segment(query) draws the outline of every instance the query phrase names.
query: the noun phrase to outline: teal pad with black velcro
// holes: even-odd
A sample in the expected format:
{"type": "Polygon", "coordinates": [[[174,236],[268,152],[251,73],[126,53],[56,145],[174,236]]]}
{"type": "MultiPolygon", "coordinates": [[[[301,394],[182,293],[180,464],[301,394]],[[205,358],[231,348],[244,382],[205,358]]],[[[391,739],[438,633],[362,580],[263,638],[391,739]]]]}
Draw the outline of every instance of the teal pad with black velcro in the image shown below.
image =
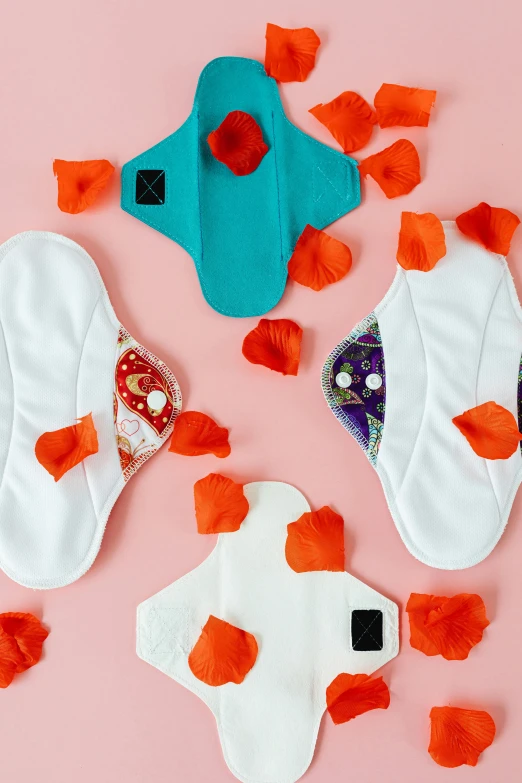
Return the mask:
{"type": "Polygon", "coordinates": [[[194,259],[205,300],[218,312],[232,317],[245,317],[265,314],[275,306],[282,296],[286,282],[288,262],[298,238],[307,224],[322,229],[360,204],[360,184],[356,161],[310,137],[289,122],[284,113],[276,82],[267,75],[261,63],[246,58],[224,57],[211,61],[201,73],[191,114],[179,129],[157,145],[125,164],[122,171],[122,208],[181,245],[194,259]],[[245,176],[238,176],[212,155],[206,138],[235,109],[251,114],[261,128],[268,151],[255,171],[245,176]]]}

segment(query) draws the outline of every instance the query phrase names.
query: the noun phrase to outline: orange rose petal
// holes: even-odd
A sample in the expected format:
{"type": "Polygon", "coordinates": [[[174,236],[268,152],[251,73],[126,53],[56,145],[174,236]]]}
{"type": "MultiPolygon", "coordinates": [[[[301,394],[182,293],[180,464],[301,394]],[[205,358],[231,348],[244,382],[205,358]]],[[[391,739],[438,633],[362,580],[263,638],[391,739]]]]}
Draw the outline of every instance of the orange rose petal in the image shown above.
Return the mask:
{"type": "Polygon", "coordinates": [[[253,667],[257,657],[258,647],[255,637],[251,634],[211,615],[204,627],[198,640],[189,655],[188,662],[190,668],[195,677],[210,686],[218,686],[231,682],[238,684],[242,683],[248,673],[253,667]]]}
{"type": "Polygon", "coordinates": [[[429,272],[446,253],[446,248],[444,231],[441,221],[432,213],[419,214],[411,212],[402,212],[401,225],[397,255],[397,261],[405,270],[415,270],[429,272]]]}
{"type": "Polygon", "coordinates": [[[486,711],[470,710],[447,706],[443,707],[433,707],[430,713],[431,725],[431,735],[428,750],[434,761],[441,766],[453,768],[463,765],[475,766],[481,753],[492,744],[496,731],[495,723],[490,715],[486,711]]]}
{"type": "Polygon", "coordinates": [[[65,473],[80,463],[87,457],[98,452],[98,441],[96,429],[94,425],[91,412],[89,414],[79,419],[77,424],[65,427],[55,431],[45,433],[38,438],[35,447],[35,454],[38,461],[57,481],[61,479],[65,473]]]}
{"type": "Polygon", "coordinates": [[[0,687],[5,688],[10,684],[16,673],[20,673],[35,665],[40,660],[43,643],[48,636],[48,632],[34,615],[27,613],[10,612],[0,614],[0,687]]]}
{"type": "Polygon", "coordinates": [[[238,531],[249,510],[249,504],[244,494],[243,485],[235,483],[232,479],[216,473],[212,473],[195,483],[194,488],[195,509],[198,529],[199,534],[212,534],[226,532],[233,532],[238,531]]]}
{"type": "Polygon", "coordinates": [[[321,41],[312,28],[289,29],[268,23],[266,33],[265,69],[267,74],[280,82],[304,81],[315,65],[316,53],[321,41]]]}
{"type": "Polygon", "coordinates": [[[218,426],[214,420],[206,414],[195,411],[187,411],[179,414],[175,422],[173,433],[168,451],[186,456],[199,456],[211,453],[220,458],[226,458],[231,452],[228,437],[228,429],[218,426]]]}
{"type": "Polygon", "coordinates": [[[412,593],[406,606],[410,625],[410,645],[429,656],[440,654],[447,660],[463,660],[467,658],[471,649],[482,640],[484,629],[489,625],[483,600],[480,596],[473,594],[460,594],[450,598],[439,596],[412,593]]]}
{"type": "Polygon", "coordinates": [[[466,411],[452,420],[459,430],[466,438],[477,455],[486,459],[507,459],[517,450],[519,442],[522,438],[515,418],[510,411],[492,401],[490,401],[466,411]]]}
{"type": "Polygon", "coordinates": [[[303,330],[294,322],[288,319],[281,319],[271,320],[263,318],[259,322],[258,326],[247,334],[243,341],[242,352],[245,358],[251,363],[265,366],[284,375],[297,375],[298,371],[303,330]]]}
{"type": "Polygon", "coordinates": [[[15,640],[0,628],[0,688],[7,688],[13,680],[15,675],[18,671],[18,667],[23,665],[23,657],[15,640]]]}
{"type": "Polygon", "coordinates": [[[304,513],[297,521],[288,524],[287,528],[288,532],[285,550],[286,559],[290,567],[298,573],[323,570],[334,571],[344,571],[345,552],[344,547],[344,519],[327,505],[317,511],[304,513]]]}
{"type": "Polygon", "coordinates": [[[229,113],[217,129],[210,133],[207,140],[212,153],[216,159],[226,165],[235,175],[240,176],[251,174],[259,165],[262,159],[268,150],[268,146],[264,143],[261,128],[250,114],[237,110],[229,113]]]}
{"type": "Polygon", "coordinates": [[[411,192],[421,181],[419,156],[416,148],[413,143],[405,139],[400,139],[389,147],[363,160],[358,166],[361,177],[371,176],[379,185],[389,199],[411,192]]]}
{"type": "Polygon", "coordinates": [[[298,240],[291,258],[288,264],[288,274],[295,282],[319,291],[327,285],[334,283],[342,279],[350,270],[352,263],[352,255],[348,246],[324,232],[307,224],[298,240]]]}
{"type": "Polygon", "coordinates": [[[357,93],[347,90],[328,103],[318,105],[309,110],[330,132],[342,147],[345,153],[355,152],[365,146],[369,141],[373,131],[373,127],[377,121],[376,114],[368,103],[357,93]]]}
{"type": "Polygon", "coordinates": [[[388,709],[390,702],[389,690],[382,677],[372,678],[365,674],[352,675],[347,673],[340,673],[326,689],[327,708],[334,723],[338,724],[346,722],[368,711],[379,708],[388,709]]]}
{"type": "Polygon", "coordinates": [[[15,641],[20,651],[21,660],[17,668],[17,673],[22,672],[38,663],[41,657],[43,644],[49,633],[42,625],[39,619],[30,613],[9,612],[0,614],[0,629],[15,641]]]}
{"type": "Polygon", "coordinates": [[[489,250],[504,256],[508,254],[512,237],[516,229],[520,223],[520,219],[513,213],[506,209],[491,207],[486,203],[482,201],[479,205],[463,213],[456,218],[456,222],[460,231],[468,237],[479,243],[489,250]]]}
{"type": "Polygon", "coordinates": [[[75,214],[82,212],[95,201],[99,194],[106,186],[115,169],[113,165],[107,160],[69,161],[56,159],[53,164],[53,171],[58,180],[58,205],[61,211],[68,213],[75,214]]]}
{"type": "Polygon", "coordinates": [[[411,594],[406,607],[406,611],[408,614],[410,626],[410,646],[431,657],[437,655],[442,654],[441,651],[431,638],[429,631],[426,631],[424,627],[430,612],[439,609],[444,598],[419,594],[411,594]]]}
{"type": "Polygon", "coordinates": [[[431,611],[436,612],[448,598],[421,594],[412,593],[406,606],[406,611],[408,614],[410,626],[410,645],[428,656],[434,656],[442,653],[431,637],[430,628],[424,629],[431,611]]]}
{"type": "Polygon", "coordinates": [[[436,101],[436,91],[406,87],[400,85],[384,83],[375,96],[374,103],[378,122],[381,128],[396,126],[421,126],[426,127],[429,123],[431,109],[436,101]]]}

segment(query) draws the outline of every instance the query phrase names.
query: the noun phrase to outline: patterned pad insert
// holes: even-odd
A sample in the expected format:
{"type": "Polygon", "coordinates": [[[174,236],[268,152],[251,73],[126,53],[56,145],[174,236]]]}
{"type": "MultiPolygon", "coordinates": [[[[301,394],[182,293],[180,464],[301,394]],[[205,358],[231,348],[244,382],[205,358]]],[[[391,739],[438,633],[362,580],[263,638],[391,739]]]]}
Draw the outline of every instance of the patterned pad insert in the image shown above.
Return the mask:
{"type": "Polygon", "coordinates": [[[114,420],[116,431],[116,438],[122,473],[126,481],[153,455],[171,433],[174,421],[181,409],[181,393],[175,377],[166,365],[136,341],[122,326],[118,338],[118,355],[115,374],[114,409],[114,420]]]}
{"type": "Polygon", "coordinates": [[[322,381],[323,391],[329,406],[337,418],[359,444],[371,463],[375,466],[384,426],[386,389],[385,367],[381,336],[376,316],[372,312],[353,329],[351,333],[335,348],[328,358],[323,368],[322,381]]]}

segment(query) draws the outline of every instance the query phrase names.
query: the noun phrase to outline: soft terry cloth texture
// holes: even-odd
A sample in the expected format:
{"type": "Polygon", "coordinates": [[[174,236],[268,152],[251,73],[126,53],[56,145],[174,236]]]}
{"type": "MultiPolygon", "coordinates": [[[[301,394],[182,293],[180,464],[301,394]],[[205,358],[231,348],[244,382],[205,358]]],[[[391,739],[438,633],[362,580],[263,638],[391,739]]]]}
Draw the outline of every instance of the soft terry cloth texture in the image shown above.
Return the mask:
{"type": "MultiPolygon", "coordinates": [[[[311,510],[303,495],[290,485],[276,482],[254,482],[243,487],[251,510],[237,532],[220,534],[216,547],[204,563],[138,607],[137,654],[199,696],[212,711],[216,719],[225,760],[233,774],[244,783],[295,783],[305,772],[311,762],[321,718],[326,706],[326,689],[339,673],[372,673],[398,653],[398,614],[396,605],[346,572],[293,572],[285,558],[287,526],[311,510]],[[254,635],[258,646],[257,660],[240,685],[230,683],[217,687],[206,685],[194,676],[189,666],[189,656],[211,614],[254,635]],[[358,610],[376,610],[383,623],[383,640],[378,649],[356,651],[361,633],[353,634],[352,614],[358,610]]],[[[203,743],[200,726],[193,726],[203,743]]]]}
{"type": "MultiPolygon", "coordinates": [[[[517,416],[517,386],[522,349],[522,313],[506,260],[463,236],[452,222],[445,222],[444,229],[447,252],[429,272],[399,268],[388,293],[369,318],[378,322],[386,371],[386,399],[380,446],[373,462],[380,477],[394,521],[409,551],[425,564],[442,569],[458,569],[476,565],[492,551],[504,529],[522,476],[522,461],[520,448],[508,459],[488,460],[478,457],[452,420],[464,411],[491,400],[517,416]]],[[[336,362],[346,339],[327,360],[323,374],[323,390],[337,418],[356,436],[351,420],[358,406],[350,406],[342,399],[335,375],[336,362]]]]}
{"type": "Polygon", "coordinates": [[[129,477],[162,445],[170,433],[182,400],[174,377],[166,366],[132,339],[117,320],[95,263],[81,247],[63,236],[41,232],[28,232],[15,237],[0,247],[0,498],[0,567],[14,580],[28,587],[43,589],[64,586],[81,577],[92,564],[99,549],[108,515],[129,477]],[[41,434],[60,429],[91,413],[98,440],[98,451],[68,471],[57,482],[37,460],[34,447],[41,434]]]}
{"type": "Polygon", "coordinates": [[[225,315],[239,317],[262,315],[272,309],[281,298],[286,282],[287,264],[298,238],[307,224],[321,229],[360,204],[360,185],[356,162],[305,134],[287,120],[282,107],[276,82],[268,76],[259,61],[224,56],[209,63],[200,76],[192,112],[180,129],[151,149],[126,164],[122,171],[122,208],[180,244],[194,259],[205,299],[216,310],[225,315]],[[249,113],[260,126],[268,151],[253,174],[239,177],[212,155],[207,139],[232,110],[249,113]]]}

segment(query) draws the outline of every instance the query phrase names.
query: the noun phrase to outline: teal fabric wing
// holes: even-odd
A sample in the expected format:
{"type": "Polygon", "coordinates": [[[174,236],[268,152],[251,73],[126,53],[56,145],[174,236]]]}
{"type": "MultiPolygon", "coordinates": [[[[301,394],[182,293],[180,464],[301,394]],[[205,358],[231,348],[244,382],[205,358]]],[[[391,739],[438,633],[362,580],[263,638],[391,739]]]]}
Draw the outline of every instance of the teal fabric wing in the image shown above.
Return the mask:
{"type": "Polygon", "coordinates": [[[200,76],[192,113],[180,129],[163,141],[125,165],[122,172],[122,208],[181,245],[193,257],[205,299],[217,311],[228,316],[245,317],[265,314],[275,306],[282,296],[286,282],[288,261],[298,238],[307,224],[321,229],[360,204],[360,184],[356,161],[305,134],[289,122],[283,111],[276,82],[267,76],[261,63],[250,59],[226,57],[210,62],[200,76]],[[208,135],[219,126],[228,113],[235,110],[247,111],[259,125],[269,149],[257,169],[247,176],[237,176],[213,156],[207,142],[208,135]]]}

